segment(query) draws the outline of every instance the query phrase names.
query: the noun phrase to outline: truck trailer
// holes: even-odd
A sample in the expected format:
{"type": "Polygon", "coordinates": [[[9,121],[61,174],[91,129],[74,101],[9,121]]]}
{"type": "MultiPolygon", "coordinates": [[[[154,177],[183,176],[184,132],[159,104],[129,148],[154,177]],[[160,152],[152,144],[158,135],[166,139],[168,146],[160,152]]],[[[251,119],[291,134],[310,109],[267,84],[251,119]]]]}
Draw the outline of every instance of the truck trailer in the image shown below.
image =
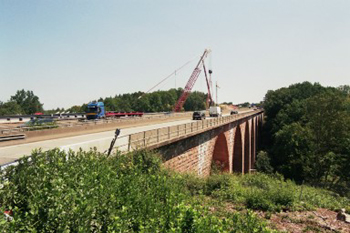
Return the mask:
{"type": "Polygon", "coordinates": [[[211,106],[209,109],[209,113],[210,117],[221,117],[222,115],[221,108],[218,106],[211,106]]]}
{"type": "Polygon", "coordinates": [[[129,117],[142,117],[144,113],[142,112],[119,112],[109,111],[105,111],[105,107],[103,102],[99,102],[93,101],[87,105],[86,117],[89,121],[90,120],[105,118],[110,118],[129,117]]]}

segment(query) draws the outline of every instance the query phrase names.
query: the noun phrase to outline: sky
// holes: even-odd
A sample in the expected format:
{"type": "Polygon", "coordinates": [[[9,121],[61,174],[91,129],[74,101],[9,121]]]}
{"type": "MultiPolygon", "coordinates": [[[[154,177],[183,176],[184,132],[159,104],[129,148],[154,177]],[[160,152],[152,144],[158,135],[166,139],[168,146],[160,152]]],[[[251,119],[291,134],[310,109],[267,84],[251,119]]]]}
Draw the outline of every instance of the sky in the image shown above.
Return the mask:
{"type": "MultiPolygon", "coordinates": [[[[171,0],[97,0],[0,0],[0,101],[6,101],[20,89],[32,90],[40,99],[46,109],[69,107],[82,104],[99,98],[140,91],[146,91],[187,62],[193,61],[154,90],[166,90],[176,87],[184,87],[201,55],[206,48],[212,51],[206,60],[207,67],[213,70],[213,83],[218,83],[218,101],[238,103],[247,102],[261,102],[268,90],[273,90],[303,81],[316,82],[326,86],[350,85],[350,0],[171,0]]],[[[205,78],[202,71],[193,89],[206,92],[205,78]]]]}

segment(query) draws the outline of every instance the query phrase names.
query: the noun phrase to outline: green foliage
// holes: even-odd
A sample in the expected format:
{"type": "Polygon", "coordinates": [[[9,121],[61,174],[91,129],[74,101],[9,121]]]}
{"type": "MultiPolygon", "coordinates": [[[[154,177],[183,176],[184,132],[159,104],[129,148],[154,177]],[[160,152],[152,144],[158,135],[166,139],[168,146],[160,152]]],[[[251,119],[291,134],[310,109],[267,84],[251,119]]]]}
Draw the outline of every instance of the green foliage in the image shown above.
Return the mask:
{"type": "Polygon", "coordinates": [[[250,107],[250,103],[249,102],[245,102],[237,105],[240,105],[242,107],[250,107]]]}
{"type": "Polygon", "coordinates": [[[23,88],[22,90],[18,90],[14,96],[11,96],[10,100],[8,102],[4,103],[0,101],[0,116],[8,115],[23,114],[32,114],[36,112],[42,112],[43,110],[43,104],[40,103],[39,99],[40,98],[35,95],[34,95],[33,91],[25,91],[23,88]]]}
{"type": "Polygon", "coordinates": [[[204,193],[208,195],[212,194],[215,190],[224,190],[228,188],[230,183],[230,175],[228,174],[223,174],[221,175],[215,175],[208,177],[206,183],[204,193]]]}
{"type": "Polygon", "coordinates": [[[86,111],[87,110],[83,107],[85,106],[81,106],[75,105],[66,110],[69,112],[72,113],[81,113],[86,111]]]}
{"type": "Polygon", "coordinates": [[[269,91],[265,97],[264,107],[266,116],[263,135],[265,149],[268,153],[271,159],[272,167],[286,177],[293,179],[300,183],[305,180],[310,183],[325,186],[336,189],[344,195],[350,191],[346,184],[350,179],[349,164],[350,166],[350,104],[348,92],[348,87],[344,86],[338,89],[329,87],[325,88],[318,84],[304,83],[292,85],[287,88],[282,88],[275,91],[269,91]]]}
{"type": "Polygon", "coordinates": [[[190,94],[187,100],[184,105],[184,110],[186,111],[190,111],[203,110],[207,107],[205,106],[206,98],[206,94],[199,92],[195,91],[190,94]]]}
{"type": "Polygon", "coordinates": [[[34,95],[33,91],[26,91],[24,89],[17,91],[15,95],[10,97],[12,98],[9,100],[16,102],[21,108],[25,114],[32,114],[36,112],[42,112],[43,110],[43,104],[40,103],[39,99],[40,98],[35,95],[34,95]]]}
{"type": "Polygon", "coordinates": [[[349,206],[350,202],[349,198],[341,197],[333,192],[304,185],[300,186],[289,180],[285,182],[281,175],[267,175],[262,173],[243,175],[231,175],[225,174],[208,177],[204,183],[202,179],[189,176],[185,177],[186,186],[192,194],[203,194],[219,200],[231,202],[238,206],[244,205],[247,208],[272,212],[284,210],[299,210],[312,209],[318,207],[326,208],[336,210],[342,207],[349,206]]]}
{"type": "MultiPolygon", "coordinates": [[[[266,224],[250,211],[245,213],[221,214],[211,213],[196,197],[190,195],[185,182],[187,178],[181,176],[162,169],[160,164],[161,160],[158,156],[146,151],[138,151],[131,154],[118,154],[108,157],[95,151],[83,152],[65,152],[57,149],[45,152],[34,151],[31,158],[20,159],[19,164],[1,171],[1,183],[3,187],[0,191],[0,211],[12,210],[14,220],[10,222],[2,219],[0,225],[2,232],[143,232],[269,232],[266,224]]],[[[216,190],[220,187],[228,187],[229,176],[223,178],[217,177],[211,178],[206,188],[199,185],[197,189],[216,190]]],[[[199,181],[204,179],[195,178],[199,181]]]]}
{"type": "Polygon", "coordinates": [[[262,151],[261,151],[257,154],[257,158],[255,164],[255,169],[256,167],[257,171],[262,172],[269,174],[271,174],[273,171],[273,167],[272,167],[270,162],[270,158],[267,153],[268,152],[262,151]]]}
{"type": "Polygon", "coordinates": [[[19,105],[14,101],[9,101],[5,103],[1,102],[0,103],[0,116],[11,115],[21,114],[22,112],[21,106],[19,105]]]}
{"type": "MultiPolygon", "coordinates": [[[[109,97],[100,100],[104,102],[107,111],[133,111],[152,112],[156,112],[171,111],[182,93],[183,89],[179,88],[177,89],[171,89],[167,91],[158,91],[146,94],[141,92],[137,92],[129,94],[116,95],[115,97],[109,97]]],[[[190,94],[183,108],[187,111],[201,110],[205,109],[206,95],[205,93],[195,91],[190,94]]]]}

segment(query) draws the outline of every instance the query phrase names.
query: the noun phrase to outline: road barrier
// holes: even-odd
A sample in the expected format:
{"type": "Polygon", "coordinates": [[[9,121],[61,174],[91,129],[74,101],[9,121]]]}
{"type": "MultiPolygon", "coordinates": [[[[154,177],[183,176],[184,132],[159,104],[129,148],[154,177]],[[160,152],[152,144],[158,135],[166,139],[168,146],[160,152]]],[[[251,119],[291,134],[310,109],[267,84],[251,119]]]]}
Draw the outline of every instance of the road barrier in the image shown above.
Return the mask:
{"type": "Polygon", "coordinates": [[[25,139],[26,136],[23,134],[19,134],[21,135],[12,135],[4,136],[0,136],[0,142],[3,141],[16,140],[21,139],[25,139]]]}
{"type": "MultiPolygon", "coordinates": [[[[263,110],[252,112],[207,119],[195,122],[184,124],[160,128],[122,136],[117,138],[116,144],[113,148],[113,150],[118,150],[125,153],[138,149],[147,148],[151,148],[164,143],[168,141],[175,141],[201,133],[230,123],[248,117],[260,114],[263,110]]],[[[97,151],[103,152],[107,150],[113,137],[109,138],[111,139],[95,146],[100,150],[97,151]]],[[[4,169],[5,167],[18,164],[18,158],[17,160],[1,165],[0,169],[4,169]]],[[[63,150],[67,150],[72,149],[64,146],[59,149],[63,150]]]]}
{"type": "Polygon", "coordinates": [[[174,141],[182,139],[220,126],[251,116],[256,115],[261,113],[263,111],[253,111],[255,112],[244,113],[240,114],[208,119],[190,123],[172,126],[166,127],[150,130],[128,135],[125,135],[119,139],[122,139],[128,137],[128,141],[124,143],[116,145],[113,150],[118,150],[124,152],[129,152],[137,149],[148,148],[153,148],[168,141],[174,141]]]}
{"type": "Polygon", "coordinates": [[[183,116],[192,116],[192,112],[184,112],[186,113],[156,114],[145,115],[142,117],[135,117],[117,118],[113,118],[94,120],[84,120],[76,122],[64,123],[62,123],[55,125],[30,126],[30,127],[26,126],[22,126],[15,128],[6,128],[0,129],[0,136],[2,135],[6,135],[20,132],[33,131],[45,130],[49,129],[60,128],[85,126],[94,125],[113,123],[122,122],[138,122],[143,120],[158,119],[162,119],[175,118],[183,116]]]}

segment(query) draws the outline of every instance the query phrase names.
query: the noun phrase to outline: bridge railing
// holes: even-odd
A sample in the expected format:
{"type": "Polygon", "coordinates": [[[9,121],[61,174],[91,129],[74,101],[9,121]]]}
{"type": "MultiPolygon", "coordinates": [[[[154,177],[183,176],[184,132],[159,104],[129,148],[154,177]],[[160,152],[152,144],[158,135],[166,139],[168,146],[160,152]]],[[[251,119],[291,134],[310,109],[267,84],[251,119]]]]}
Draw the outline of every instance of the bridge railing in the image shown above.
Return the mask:
{"type": "MultiPolygon", "coordinates": [[[[123,152],[126,152],[147,147],[151,147],[164,142],[183,138],[209,130],[243,118],[261,113],[261,111],[252,112],[235,115],[226,116],[217,118],[213,118],[195,122],[184,124],[160,128],[137,133],[123,136],[119,137],[114,148],[119,150],[123,152]]],[[[19,158],[17,160],[0,165],[0,170],[4,169],[9,166],[17,165],[19,158]]],[[[107,145],[103,145],[101,153],[108,150],[109,141],[107,145]]],[[[69,148],[61,147],[60,150],[69,150],[69,148]]]]}
{"type": "MultiPolygon", "coordinates": [[[[261,112],[254,111],[254,112],[240,114],[221,117],[208,119],[190,123],[180,125],[172,126],[150,130],[137,133],[129,135],[129,139],[127,151],[130,151],[136,149],[151,147],[159,144],[164,142],[183,138],[204,131],[221,126],[234,121],[245,118],[245,117],[254,115],[261,112]]],[[[125,145],[122,145],[125,151],[125,145]]]]}
{"type": "Polygon", "coordinates": [[[85,126],[104,124],[122,122],[136,122],[144,120],[151,120],[160,119],[175,118],[185,116],[191,116],[193,112],[187,112],[183,113],[179,113],[165,114],[164,113],[158,114],[146,114],[141,117],[136,117],[114,118],[109,118],[97,120],[85,120],[74,122],[61,122],[54,125],[31,126],[30,127],[26,126],[19,126],[15,128],[0,128],[0,135],[8,135],[15,134],[21,132],[32,131],[45,130],[57,128],[67,128],[85,126]]]}

